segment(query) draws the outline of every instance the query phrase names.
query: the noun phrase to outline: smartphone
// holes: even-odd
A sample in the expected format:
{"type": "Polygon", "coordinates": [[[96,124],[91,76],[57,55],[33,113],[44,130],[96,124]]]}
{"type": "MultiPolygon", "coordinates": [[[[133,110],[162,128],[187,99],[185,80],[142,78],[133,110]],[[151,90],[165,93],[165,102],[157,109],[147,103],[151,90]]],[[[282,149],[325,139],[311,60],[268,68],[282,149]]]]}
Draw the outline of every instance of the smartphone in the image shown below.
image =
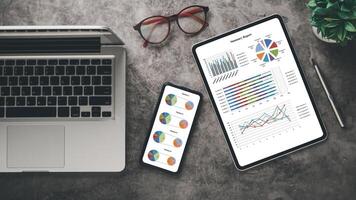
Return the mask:
{"type": "Polygon", "coordinates": [[[202,94],[184,87],[178,86],[171,83],[165,83],[163,87],[157,104],[155,110],[150,129],[144,146],[142,155],[140,160],[142,164],[161,169],[173,173],[178,173],[180,170],[180,166],[187,144],[191,130],[195,120],[202,96],[202,94]]]}

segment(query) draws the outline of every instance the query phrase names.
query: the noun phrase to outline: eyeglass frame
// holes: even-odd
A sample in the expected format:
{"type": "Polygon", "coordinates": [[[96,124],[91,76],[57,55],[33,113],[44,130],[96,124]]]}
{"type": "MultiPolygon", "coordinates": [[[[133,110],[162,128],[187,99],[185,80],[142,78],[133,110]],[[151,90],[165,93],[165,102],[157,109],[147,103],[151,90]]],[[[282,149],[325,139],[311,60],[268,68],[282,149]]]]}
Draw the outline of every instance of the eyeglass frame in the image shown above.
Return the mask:
{"type": "Polygon", "coordinates": [[[148,17],[144,19],[134,26],[133,25],[134,30],[138,31],[141,37],[144,39],[145,43],[155,44],[159,44],[165,41],[168,37],[170,33],[171,27],[171,21],[176,21],[177,24],[180,30],[186,34],[190,35],[194,35],[199,33],[203,30],[209,25],[207,22],[207,14],[209,10],[209,7],[205,6],[196,5],[192,5],[184,8],[181,10],[176,14],[168,16],[163,16],[157,15],[148,17]],[[166,19],[166,20],[168,24],[168,30],[166,36],[159,42],[152,42],[146,39],[143,35],[141,29],[143,22],[150,18],[154,18],[155,17],[160,17],[166,19]],[[204,23],[200,30],[196,31],[198,32],[190,33],[183,30],[179,23],[178,19],[180,14],[185,10],[190,8],[193,7],[199,7],[203,9],[204,15],[204,23]]]}

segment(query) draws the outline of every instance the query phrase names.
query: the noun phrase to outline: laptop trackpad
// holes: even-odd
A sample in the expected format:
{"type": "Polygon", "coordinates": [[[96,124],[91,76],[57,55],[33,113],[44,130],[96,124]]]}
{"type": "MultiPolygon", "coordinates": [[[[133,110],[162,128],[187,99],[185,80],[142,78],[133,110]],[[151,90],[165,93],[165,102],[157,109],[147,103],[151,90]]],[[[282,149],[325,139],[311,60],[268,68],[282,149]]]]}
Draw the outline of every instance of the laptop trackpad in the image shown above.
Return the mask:
{"type": "Polygon", "coordinates": [[[22,125],[18,126],[7,126],[7,166],[10,168],[55,168],[64,167],[65,135],[65,131],[64,126],[50,125],[22,125]]]}

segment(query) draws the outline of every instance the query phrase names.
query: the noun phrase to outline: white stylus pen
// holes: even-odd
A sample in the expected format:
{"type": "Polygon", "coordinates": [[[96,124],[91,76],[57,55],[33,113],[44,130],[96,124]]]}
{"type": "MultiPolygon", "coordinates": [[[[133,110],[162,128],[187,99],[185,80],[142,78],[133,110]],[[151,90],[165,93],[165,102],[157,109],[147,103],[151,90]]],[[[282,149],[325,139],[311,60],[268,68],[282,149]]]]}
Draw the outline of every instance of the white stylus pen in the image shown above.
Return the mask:
{"type": "Polygon", "coordinates": [[[315,59],[311,59],[312,63],[313,64],[319,79],[321,83],[329,101],[331,105],[335,115],[339,123],[342,128],[345,127],[342,119],[338,110],[335,105],[333,98],[330,93],[328,89],[320,72],[319,68],[317,64],[314,60],[315,59]]]}

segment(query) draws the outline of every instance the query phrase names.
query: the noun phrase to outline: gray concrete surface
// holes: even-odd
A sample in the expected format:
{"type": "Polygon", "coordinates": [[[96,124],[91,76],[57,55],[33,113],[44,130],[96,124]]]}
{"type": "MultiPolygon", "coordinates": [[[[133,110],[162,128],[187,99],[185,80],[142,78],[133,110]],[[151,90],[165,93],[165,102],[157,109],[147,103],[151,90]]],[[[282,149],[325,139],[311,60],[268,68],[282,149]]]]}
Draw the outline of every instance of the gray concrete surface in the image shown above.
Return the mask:
{"type": "Polygon", "coordinates": [[[4,25],[89,25],[93,24],[111,26],[125,42],[128,50],[127,81],[127,157],[126,170],[122,173],[51,173],[0,174],[0,199],[56,199],[60,200],[121,199],[216,199],[272,199],[279,200],[320,199],[356,199],[356,128],[354,124],[356,115],[356,79],[355,44],[342,48],[320,42],[313,36],[308,20],[308,10],[304,7],[305,1],[293,0],[247,0],[193,1],[197,4],[210,6],[209,20],[210,26],[197,37],[186,37],[175,25],[169,39],[163,47],[142,48],[142,41],[138,34],[131,27],[145,17],[156,14],[172,14],[193,2],[187,1],[152,0],[148,1],[136,0],[20,0],[0,0],[0,22],[4,25]],[[214,35],[234,28],[273,13],[278,13],[284,17],[298,56],[305,71],[307,80],[310,84],[323,119],[329,132],[329,137],[326,142],[284,157],[245,172],[239,172],[235,169],[221,130],[217,122],[190,50],[192,44],[214,35]],[[173,176],[140,166],[138,161],[153,111],[161,86],[166,80],[201,91],[205,97],[196,126],[192,134],[190,146],[180,176],[173,176]],[[346,121],[347,128],[341,129],[338,124],[315,73],[308,60],[312,55],[317,59],[346,121]]]}

